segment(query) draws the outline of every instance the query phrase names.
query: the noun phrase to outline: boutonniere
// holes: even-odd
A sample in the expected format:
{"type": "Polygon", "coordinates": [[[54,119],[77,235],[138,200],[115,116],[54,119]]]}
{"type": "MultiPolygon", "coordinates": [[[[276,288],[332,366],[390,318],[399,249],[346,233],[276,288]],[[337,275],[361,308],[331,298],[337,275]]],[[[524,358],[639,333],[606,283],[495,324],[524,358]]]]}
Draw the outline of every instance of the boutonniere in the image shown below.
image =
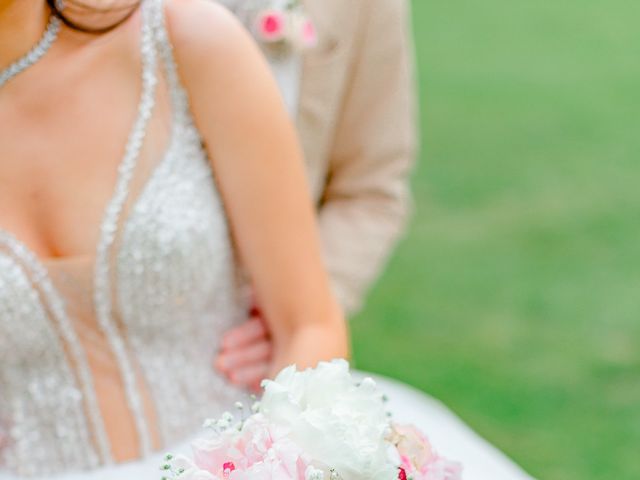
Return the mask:
{"type": "Polygon", "coordinates": [[[302,51],[314,47],[317,43],[317,32],[314,24],[307,15],[301,0],[287,0],[283,3],[282,1],[272,0],[271,5],[258,11],[253,26],[255,36],[262,45],[268,49],[281,52],[289,50],[302,51]]]}

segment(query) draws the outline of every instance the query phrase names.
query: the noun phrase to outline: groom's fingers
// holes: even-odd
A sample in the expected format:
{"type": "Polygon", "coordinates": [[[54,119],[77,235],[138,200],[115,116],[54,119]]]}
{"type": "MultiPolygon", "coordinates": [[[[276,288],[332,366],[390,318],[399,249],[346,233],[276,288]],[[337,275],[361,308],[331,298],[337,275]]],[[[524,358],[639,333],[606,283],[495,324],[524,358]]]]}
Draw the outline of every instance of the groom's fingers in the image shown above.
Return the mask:
{"type": "Polygon", "coordinates": [[[216,361],[216,368],[231,375],[233,372],[243,368],[256,365],[266,365],[270,360],[272,352],[272,343],[268,340],[264,338],[251,344],[222,352],[218,357],[216,361]]]}
{"type": "Polygon", "coordinates": [[[222,347],[223,351],[247,345],[252,343],[267,336],[267,330],[261,318],[255,316],[243,324],[227,332],[222,339],[222,347]]]}
{"type": "Polygon", "coordinates": [[[230,376],[230,381],[234,384],[241,387],[249,388],[253,390],[259,390],[261,381],[268,376],[269,365],[265,363],[266,364],[254,365],[245,367],[233,372],[230,376]]]}

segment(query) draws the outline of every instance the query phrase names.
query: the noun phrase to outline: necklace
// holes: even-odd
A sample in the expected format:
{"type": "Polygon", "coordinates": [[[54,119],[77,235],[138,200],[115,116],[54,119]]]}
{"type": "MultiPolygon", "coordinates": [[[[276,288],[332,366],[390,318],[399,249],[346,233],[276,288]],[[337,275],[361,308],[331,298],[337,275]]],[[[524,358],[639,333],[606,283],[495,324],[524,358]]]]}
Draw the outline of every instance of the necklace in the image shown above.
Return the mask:
{"type": "Polygon", "coordinates": [[[28,53],[11,64],[5,69],[0,71],[0,88],[4,86],[7,82],[28,68],[36,63],[45,55],[57,38],[61,23],[60,19],[54,15],[51,15],[47,28],[39,41],[28,53]]]}

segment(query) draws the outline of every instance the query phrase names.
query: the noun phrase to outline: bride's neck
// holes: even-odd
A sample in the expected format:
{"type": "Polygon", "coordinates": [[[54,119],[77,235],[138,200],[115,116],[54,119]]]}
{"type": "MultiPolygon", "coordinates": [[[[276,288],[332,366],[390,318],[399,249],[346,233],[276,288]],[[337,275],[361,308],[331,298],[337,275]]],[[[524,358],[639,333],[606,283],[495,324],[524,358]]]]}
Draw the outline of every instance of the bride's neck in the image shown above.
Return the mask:
{"type": "Polygon", "coordinates": [[[50,12],[44,0],[0,0],[0,69],[4,68],[28,52],[38,41],[44,32],[50,12]]]}

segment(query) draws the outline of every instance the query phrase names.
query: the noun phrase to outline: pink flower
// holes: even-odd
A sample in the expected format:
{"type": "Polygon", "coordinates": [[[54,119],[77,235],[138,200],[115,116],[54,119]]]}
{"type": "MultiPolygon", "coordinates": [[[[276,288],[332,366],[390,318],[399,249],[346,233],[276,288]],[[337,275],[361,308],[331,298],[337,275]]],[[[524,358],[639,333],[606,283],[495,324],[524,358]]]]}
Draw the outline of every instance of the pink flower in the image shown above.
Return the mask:
{"type": "Polygon", "coordinates": [[[234,463],[232,462],[227,462],[223,464],[223,474],[227,479],[231,473],[232,472],[236,469],[234,463]]]}
{"type": "Polygon", "coordinates": [[[424,466],[430,462],[434,455],[430,443],[420,430],[413,426],[409,425],[393,425],[392,441],[396,446],[402,462],[402,466],[408,473],[421,470],[424,466]]]}
{"type": "Polygon", "coordinates": [[[311,48],[317,45],[317,34],[316,29],[314,24],[311,20],[307,19],[302,23],[301,30],[301,38],[303,47],[307,48],[311,48]]]}
{"type": "Polygon", "coordinates": [[[261,40],[271,43],[280,41],[284,39],[286,35],[286,19],[283,12],[274,10],[265,10],[258,15],[256,26],[257,33],[261,40]]]}
{"type": "Polygon", "coordinates": [[[193,444],[194,456],[194,466],[198,469],[211,475],[215,478],[234,480],[297,480],[304,477],[303,473],[309,464],[303,457],[303,453],[288,437],[283,430],[268,424],[260,414],[247,420],[240,431],[234,428],[218,433],[210,438],[198,440],[193,444]]]}
{"type": "Polygon", "coordinates": [[[390,439],[397,449],[401,463],[401,472],[415,480],[461,480],[462,467],[457,463],[451,462],[435,453],[429,441],[419,429],[410,425],[393,425],[393,430],[390,439]]]}
{"type": "Polygon", "coordinates": [[[424,467],[422,471],[414,473],[414,480],[462,480],[462,467],[459,463],[450,461],[441,457],[435,457],[431,462],[424,467]]]}

